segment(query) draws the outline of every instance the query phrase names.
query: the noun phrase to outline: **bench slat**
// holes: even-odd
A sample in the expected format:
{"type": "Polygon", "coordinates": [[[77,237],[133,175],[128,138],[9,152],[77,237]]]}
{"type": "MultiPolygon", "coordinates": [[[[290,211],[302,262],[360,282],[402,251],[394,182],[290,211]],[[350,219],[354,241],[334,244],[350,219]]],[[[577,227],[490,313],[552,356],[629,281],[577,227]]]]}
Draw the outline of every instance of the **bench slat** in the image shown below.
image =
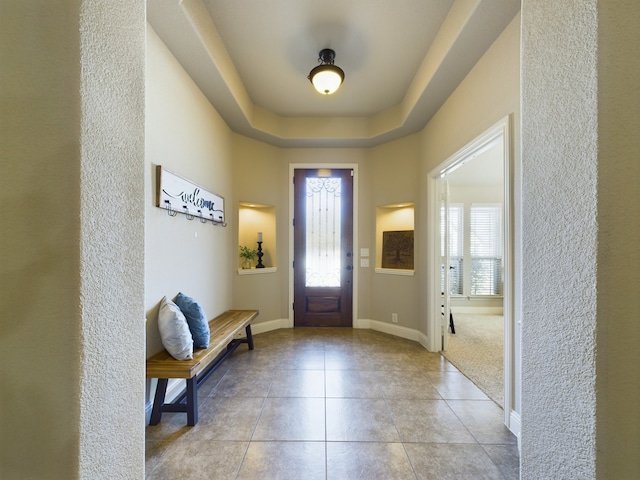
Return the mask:
{"type": "Polygon", "coordinates": [[[209,322],[211,340],[208,349],[194,349],[193,360],[175,360],[165,349],[146,360],[146,378],[180,378],[189,379],[197,375],[203,370],[222,352],[238,333],[253,321],[258,315],[258,310],[229,310],[216,317],[209,322]]]}

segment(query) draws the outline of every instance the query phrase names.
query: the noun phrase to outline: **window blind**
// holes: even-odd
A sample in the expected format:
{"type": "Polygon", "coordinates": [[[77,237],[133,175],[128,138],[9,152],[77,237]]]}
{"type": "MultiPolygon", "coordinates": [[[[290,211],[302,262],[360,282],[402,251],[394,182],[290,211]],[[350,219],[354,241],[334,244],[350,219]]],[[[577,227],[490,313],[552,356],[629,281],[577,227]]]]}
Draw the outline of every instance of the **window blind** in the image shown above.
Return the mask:
{"type": "MultiPolygon", "coordinates": [[[[449,204],[449,211],[449,290],[451,295],[462,295],[463,291],[463,267],[464,249],[463,204],[449,204]]],[[[441,210],[441,229],[440,233],[441,237],[441,257],[444,257],[445,212],[443,207],[441,210]]],[[[441,291],[444,291],[444,266],[443,264],[441,275],[441,291]]]]}
{"type": "Polygon", "coordinates": [[[502,206],[498,204],[472,204],[470,210],[470,245],[471,267],[471,295],[502,295],[502,259],[503,255],[502,234],[502,206]]]}

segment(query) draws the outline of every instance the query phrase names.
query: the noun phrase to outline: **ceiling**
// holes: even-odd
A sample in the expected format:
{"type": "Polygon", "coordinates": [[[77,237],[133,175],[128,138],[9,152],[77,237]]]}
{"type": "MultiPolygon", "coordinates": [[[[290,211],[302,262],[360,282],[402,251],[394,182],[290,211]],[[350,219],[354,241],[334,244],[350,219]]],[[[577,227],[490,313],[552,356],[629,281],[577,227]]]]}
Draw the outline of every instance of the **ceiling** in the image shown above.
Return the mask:
{"type": "Polygon", "coordinates": [[[489,148],[483,149],[476,152],[472,152],[467,158],[461,161],[461,167],[454,170],[445,176],[451,187],[479,187],[502,188],[504,176],[504,150],[501,136],[498,141],[494,141],[489,148]]]}
{"type": "Polygon", "coordinates": [[[147,17],[150,24],[233,131],[275,145],[285,147],[358,146],[363,147],[377,145],[421,130],[518,12],[521,0],[325,0],[321,2],[309,0],[148,0],[147,17]],[[335,95],[324,96],[316,92],[307,79],[309,71],[318,64],[318,53],[325,47],[336,51],[335,63],[345,71],[345,82],[335,95]]]}

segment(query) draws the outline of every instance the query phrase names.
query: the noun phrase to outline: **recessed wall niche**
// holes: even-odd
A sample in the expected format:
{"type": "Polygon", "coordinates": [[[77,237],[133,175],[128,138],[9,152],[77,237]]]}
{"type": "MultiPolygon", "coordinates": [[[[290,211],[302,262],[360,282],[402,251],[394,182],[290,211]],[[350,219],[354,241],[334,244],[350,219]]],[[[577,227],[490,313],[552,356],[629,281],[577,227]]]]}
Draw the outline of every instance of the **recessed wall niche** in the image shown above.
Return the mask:
{"type": "MultiPolygon", "coordinates": [[[[276,264],[276,214],[274,206],[250,202],[239,202],[238,235],[238,241],[239,245],[246,246],[252,249],[257,249],[258,245],[259,235],[262,241],[262,263],[265,269],[255,269],[258,259],[254,259],[250,270],[254,273],[265,273],[274,271],[276,264]]],[[[239,247],[238,249],[238,269],[242,274],[242,260],[239,255],[239,247]]]]}
{"type": "Polygon", "coordinates": [[[415,214],[413,202],[403,202],[401,203],[393,204],[376,207],[376,273],[414,274],[414,222],[415,214]]]}

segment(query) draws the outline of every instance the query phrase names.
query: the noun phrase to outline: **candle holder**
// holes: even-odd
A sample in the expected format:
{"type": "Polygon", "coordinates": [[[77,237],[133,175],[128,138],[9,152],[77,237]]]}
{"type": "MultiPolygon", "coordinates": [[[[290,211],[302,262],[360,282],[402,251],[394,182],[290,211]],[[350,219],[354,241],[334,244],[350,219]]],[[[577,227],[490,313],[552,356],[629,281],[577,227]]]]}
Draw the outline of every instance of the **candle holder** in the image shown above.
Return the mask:
{"type": "Polygon", "coordinates": [[[265,267],[262,263],[262,258],[264,254],[263,255],[262,248],[262,241],[259,241],[257,242],[258,246],[258,251],[257,255],[258,259],[258,262],[255,268],[265,268],[265,267]]]}

